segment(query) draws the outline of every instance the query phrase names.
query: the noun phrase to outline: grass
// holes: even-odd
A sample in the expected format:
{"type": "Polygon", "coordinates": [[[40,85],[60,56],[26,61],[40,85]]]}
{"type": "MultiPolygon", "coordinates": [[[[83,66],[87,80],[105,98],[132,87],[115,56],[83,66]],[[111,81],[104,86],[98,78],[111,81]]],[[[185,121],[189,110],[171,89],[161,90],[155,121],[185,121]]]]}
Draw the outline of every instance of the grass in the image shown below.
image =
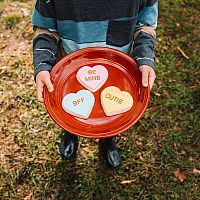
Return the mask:
{"type": "MultiPolygon", "coordinates": [[[[29,23],[30,15],[21,17],[16,27],[24,27],[19,29],[6,26],[6,18],[0,18],[0,51],[1,55],[0,68],[0,153],[0,199],[39,199],[108,200],[122,200],[137,199],[148,200],[153,199],[158,200],[162,199],[179,200],[196,200],[200,199],[199,185],[200,175],[193,173],[193,169],[200,169],[200,149],[199,132],[200,128],[199,117],[199,98],[200,94],[199,83],[199,67],[200,63],[199,52],[200,37],[198,1],[171,0],[167,1],[161,0],[160,5],[160,14],[157,32],[157,52],[156,69],[157,77],[155,85],[151,93],[151,100],[147,110],[137,124],[125,133],[117,138],[117,144],[122,151],[123,161],[123,167],[115,172],[106,169],[103,162],[99,157],[97,140],[80,138],[79,150],[77,159],[70,163],[61,161],[58,152],[58,148],[61,135],[60,130],[49,117],[43,105],[37,103],[32,68],[31,41],[33,34],[29,23]],[[180,181],[180,176],[176,177],[175,172],[178,168],[185,176],[184,180],[180,181]],[[185,58],[177,47],[181,49],[190,59],[185,58]]],[[[32,9],[32,4],[28,1],[0,1],[0,14],[5,17],[9,11],[19,13],[21,8],[32,9]]]]}
{"type": "Polygon", "coordinates": [[[7,15],[4,17],[5,25],[5,27],[8,29],[12,29],[13,28],[19,23],[22,18],[22,15],[14,13],[11,13],[7,15]]]}

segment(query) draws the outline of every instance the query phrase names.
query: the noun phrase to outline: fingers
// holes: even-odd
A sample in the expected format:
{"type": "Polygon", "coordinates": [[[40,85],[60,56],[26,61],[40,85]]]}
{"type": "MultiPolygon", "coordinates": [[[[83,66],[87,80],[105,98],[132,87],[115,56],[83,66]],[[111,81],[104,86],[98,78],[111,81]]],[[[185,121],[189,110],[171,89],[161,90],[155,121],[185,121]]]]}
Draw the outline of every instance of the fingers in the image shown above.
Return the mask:
{"type": "Polygon", "coordinates": [[[52,83],[50,79],[50,77],[45,77],[45,79],[43,80],[45,84],[46,85],[49,92],[53,92],[54,88],[52,83]]]}
{"type": "Polygon", "coordinates": [[[156,76],[154,70],[151,70],[149,74],[149,81],[150,89],[152,89],[156,76]]]}
{"type": "Polygon", "coordinates": [[[48,71],[42,71],[38,73],[36,77],[36,89],[38,101],[43,103],[44,102],[43,95],[44,86],[46,85],[49,92],[53,92],[54,88],[52,82],[51,84],[50,75],[48,71]]]}
{"type": "Polygon", "coordinates": [[[142,74],[142,85],[145,87],[149,86],[147,85],[149,84],[151,90],[152,88],[156,77],[154,69],[152,67],[145,65],[144,65],[139,68],[142,74]]]}
{"type": "Polygon", "coordinates": [[[142,84],[145,88],[146,87],[148,86],[148,82],[149,72],[148,70],[143,70],[142,73],[142,84]]]}
{"type": "Polygon", "coordinates": [[[36,81],[36,87],[37,97],[38,101],[43,103],[44,102],[43,95],[43,91],[44,83],[41,81],[36,81]]]}
{"type": "Polygon", "coordinates": [[[139,68],[142,74],[142,84],[145,88],[146,87],[148,86],[148,82],[149,70],[148,68],[149,66],[144,65],[139,68]]]}

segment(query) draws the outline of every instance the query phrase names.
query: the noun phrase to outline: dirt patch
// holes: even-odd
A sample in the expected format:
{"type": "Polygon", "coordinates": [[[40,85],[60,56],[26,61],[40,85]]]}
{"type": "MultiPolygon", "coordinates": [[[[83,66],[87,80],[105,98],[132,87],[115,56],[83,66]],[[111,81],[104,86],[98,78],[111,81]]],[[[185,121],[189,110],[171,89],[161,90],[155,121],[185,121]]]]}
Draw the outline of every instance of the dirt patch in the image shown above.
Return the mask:
{"type": "Polygon", "coordinates": [[[23,38],[16,37],[11,31],[12,30],[7,30],[0,34],[0,41],[1,45],[0,52],[2,58],[6,59],[10,57],[10,56],[14,56],[19,57],[22,55],[26,55],[30,54],[30,50],[28,49],[31,41],[27,40],[23,38]]]}
{"type": "Polygon", "coordinates": [[[30,85],[25,84],[24,81],[31,80],[30,77],[32,76],[31,72],[31,68],[29,65],[31,62],[31,37],[33,33],[32,28],[30,22],[30,15],[31,13],[29,4],[16,3],[12,3],[4,6],[0,14],[1,15],[0,24],[0,68],[0,117],[0,163],[1,169],[5,172],[13,171],[14,169],[19,168],[22,162],[25,158],[24,153],[24,149],[16,141],[16,131],[20,131],[22,129],[22,124],[19,119],[20,115],[24,113],[24,106],[21,107],[19,100],[15,97],[27,89],[30,85]],[[5,25],[5,17],[11,13],[17,13],[15,14],[23,16],[15,28],[11,29],[7,29],[5,25]],[[23,72],[23,69],[28,70],[23,72]]]}

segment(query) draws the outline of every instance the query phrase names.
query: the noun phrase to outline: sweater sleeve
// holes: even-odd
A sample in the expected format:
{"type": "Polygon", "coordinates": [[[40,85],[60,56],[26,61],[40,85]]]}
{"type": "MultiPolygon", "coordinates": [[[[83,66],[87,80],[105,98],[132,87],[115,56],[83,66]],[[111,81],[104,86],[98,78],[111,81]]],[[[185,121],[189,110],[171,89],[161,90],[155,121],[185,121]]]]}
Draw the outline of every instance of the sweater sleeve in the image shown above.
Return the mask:
{"type": "Polygon", "coordinates": [[[147,0],[146,6],[144,8],[139,14],[139,15],[134,36],[134,40],[133,49],[131,55],[136,61],[138,65],[139,66],[143,65],[147,65],[153,67],[154,67],[155,51],[155,47],[156,37],[155,30],[157,25],[158,11],[158,1],[154,0],[147,0]]]}
{"type": "Polygon", "coordinates": [[[54,6],[54,2],[53,0],[47,1],[41,0],[37,0],[35,6],[32,16],[32,24],[35,31],[35,36],[33,40],[33,53],[34,75],[34,79],[40,71],[51,71],[56,62],[57,52],[57,44],[59,39],[57,35],[57,28],[55,10],[54,6]]]}
{"type": "Polygon", "coordinates": [[[34,72],[34,77],[41,71],[51,71],[56,62],[57,52],[57,46],[55,38],[54,38],[47,34],[40,34],[34,38],[33,41],[33,54],[34,72]]]}

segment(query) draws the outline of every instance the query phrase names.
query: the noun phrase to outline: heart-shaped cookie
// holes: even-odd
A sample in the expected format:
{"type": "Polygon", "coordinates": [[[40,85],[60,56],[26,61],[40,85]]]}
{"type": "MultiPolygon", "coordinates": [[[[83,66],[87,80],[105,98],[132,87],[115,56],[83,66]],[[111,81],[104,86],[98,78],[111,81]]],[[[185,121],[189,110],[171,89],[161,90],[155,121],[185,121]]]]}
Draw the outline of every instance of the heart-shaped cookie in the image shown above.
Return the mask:
{"type": "Polygon", "coordinates": [[[88,118],[91,112],[94,105],[95,99],[94,95],[90,91],[86,90],[81,90],[76,93],[70,93],[65,96],[64,97],[62,101],[62,108],[68,113],[77,117],[78,117],[86,119],[88,118]]]}
{"type": "Polygon", "coordinates": [[[104,111],[107,116],[111,116],[126,112],[126,111],[130,110],[133,105],[133,99],[129,92],[123,91],[122,91],[118,88],[114,86],[110,86],[106,88],[101,92],[101,103],[104,111]]]}
{"type": "Polygon", "coordinates": [[[84,87],[93,92],[95,92],[99,89],[101,88],[101,87],[106,81],[108,77],[108,70],[102,65],[96,65],[93,67],[85,66],[79,69],[76,75],[77,80],[81,83],[84,87]]]}

